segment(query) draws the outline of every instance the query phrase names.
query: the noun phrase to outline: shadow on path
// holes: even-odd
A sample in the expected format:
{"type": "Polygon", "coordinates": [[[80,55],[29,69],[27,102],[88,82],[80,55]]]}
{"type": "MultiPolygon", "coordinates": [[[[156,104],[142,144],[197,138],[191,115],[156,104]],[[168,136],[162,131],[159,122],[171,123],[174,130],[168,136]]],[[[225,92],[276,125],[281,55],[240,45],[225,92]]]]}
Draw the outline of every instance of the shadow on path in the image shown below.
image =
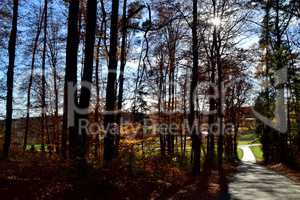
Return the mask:
{"type": "Polygon", "coordinates": [[[255,159],[249,147],[250,146],[240,146],[244,153],[244,157],[242,158],[243,164],[239,166],[238,173],[229,179],[229,184],[228,193],[220,199],[245,200],[293,200],[300,199],[300,186],[288,178],[282,175],[268,169],[262,166],[255,164],[255,159]]]}

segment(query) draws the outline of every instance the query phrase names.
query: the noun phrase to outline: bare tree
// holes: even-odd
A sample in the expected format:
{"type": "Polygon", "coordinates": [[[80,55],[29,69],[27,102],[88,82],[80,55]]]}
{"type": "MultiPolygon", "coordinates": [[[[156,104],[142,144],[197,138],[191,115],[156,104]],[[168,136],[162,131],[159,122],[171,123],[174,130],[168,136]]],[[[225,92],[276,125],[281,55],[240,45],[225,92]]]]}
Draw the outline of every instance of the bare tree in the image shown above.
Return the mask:
{"type": "Polygon", "coordinates": [[[71,0],[69,3],[68,27],[67,41],[66,54],[66,65],[65,74],[64,97],[64,110],[63,119],[62,140],[62,144],[61,149],[62,155],[65,159],[67,157],[66,153],[67,147],[67,137],[69,134],[70,150],[70,154],[71,158],[75,158],[76,138],[76,134],[73,126],[71,127],[69,123],[69,118],[68,113],[73,111],[69,110],[68,99],[69,95],[74,95],[74,104],[77,104],[77,94],[70,94],[70,91],[68,89],[68,84],[72,84],[73,87],[76,87],[77,81],[77,63],[79,40],[78,22],[79,12],[79,0],[71,0]]]}
{"type": "MultiPolygon", "coordinates": [[[[114,112],[116,109],[116,91],[115,87],[116,81],[117,59],[117,55],[118,35],[118,16],[119,4],[119,0],[112,1],[112,3],[111,25],[110,36],[110,47],[109,54],[108,75],[107,79],[106,98],[106,109],[105,107],[106,112],[114,112]]],[[[115,136],[113,135],[111,130],[116,122],[116,115],[112,113],[106,113],[104,117],[104,126],[107,131],[105,135],[104,142],[104,157],[105,161],[109,162],[113,159],[113,155],[115,147],[115,136]]]]}
{"type": "MultiPolygon", "coordinates": [[[[193,0],[193,13],[192,34],[192,44],[193,60],[193,64],[190,91],[189,104],[190,108],[189,121],[189,126],[192,128],[195,122],[195,107],[194,103],[195,97],[195,93],[198,81],[198,38],[197,33],[198,19],[197,21],[198,15],[198,10],[197,12],[198,7],[197,0],[193,0]]],[[[192,139],[193,163],[193,174],[195,175],[199,175],[200,173],[200,156],[201,152],[200,148],[201,144],[201,135],[195,131],[198,131],[195,128],[191,134],[192,139]]]]}
{"type": "Polygon", "coordinates": [[[5,140],[3,148],[3,157],[6,158],[8,157],[10,148],[11,141],[12,127],[13,102],[13,92],[14,74],[15,60],[16,42],[17,34],[18,12],[19,2],[18,0],[14,0],[13,7],[13,14],[12,25],[9,42],[8,51],[9,59],[9,63],[7,71],[7,90],[6,111],[5,132],[5,140]]]}
{"type": "MultiPolygon", "coordinates": [[[[82,81],[85,85],[81,86],[79,102],[79,108],[89,108],[91,95],[90,89],[91,90],[93,70],[94,49],[95,39],[96,28],[97,14],[97,0],[87,0],[87,19],[86,23],[85,46],[85,50],[84,67],[83,72],[82,81]]],[[[86,142],[87,132],[79,130],[78,124],[80,120],[88,119],[88,114],[76,114],[75,120],[76,128],[76,133],[75,133],[78,138],[78,150],[77,154],[80,160],[85,164],[86,142]],[[81,133],[78,132],[81,131],[81,133]]]]}
{"type": "Polygon", "coordinates": [[[24,138],[24,142],[23,147],[25,151],[26,148],[30,122],[30,117],[31,99],[31,93],[34,75],[35,64],[36,60],[36,56],[39,40],[41,32],[44,15],[44,10],[43,8],[40,12],[39,18],[37,22],[36,33],[33,43],[32,52],[31,66],[31,70],[28,84],[27,93],[27,97],[26,120],[24,138]]]}
{"type": "Polygon", "coordinates": [[[47,26],[48,20],[48,0],[45,0],[44,3],[44,26],[43,24],[44,32],[43,42],[42,59],[42,97],[41,95],[42,101],[42,113],[41,117],[42,121],[42,125],[41,132],[42,130],[41,136],[42,142],[41,146],[41,150],[44,151],[45,149],[45,135],[47,128],[47,122],[46,124],[47,119],[46,112],[47,112],[46,99],[46,62],[47,44],[47,30],[48,24],[47,26]]]}

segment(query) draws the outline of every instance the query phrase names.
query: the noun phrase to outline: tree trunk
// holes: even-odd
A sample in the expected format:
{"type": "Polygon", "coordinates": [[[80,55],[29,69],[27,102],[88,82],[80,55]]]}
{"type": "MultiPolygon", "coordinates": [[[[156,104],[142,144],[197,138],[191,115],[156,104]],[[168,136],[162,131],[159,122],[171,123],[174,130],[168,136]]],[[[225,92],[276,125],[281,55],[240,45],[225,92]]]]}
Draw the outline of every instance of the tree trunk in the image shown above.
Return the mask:
{"type": "Polygon", "coordinates": [[[201,137],[200,133],[197,133],[197,130],[193,128],[193,126],[195,122],[195,107],[194,102],[197,84],[198,82],[198,47],[197,26],[197,0],[193,0],[193,16],[192,33],[192,37],[193,59],[193,63],[190,92],[190,97],[189,101],[190,105],[190,109],[189,122],[190,130],[192,130],[191,136],[192,138],[192,150],[193,170],[193,174],[196,175],[200,175],[200,155],[201,137]]]}
{"type": "MultiPolygon", "coordinates": [[[[95,70],[95,78],[96,92],[96,96],[95,115],[95,122],[98,123],[100,122],[100,111],[99,113],[100,107],[100,92],[99,75],[100,57],[100,53],[101,37],[102,37],[101,35],[98,39],[97,45],[96,48],[96,58],[95,63],[96,61],[95,70]]],[[[99,137],[100,133],[97,133],[94,138],[94,136],[93,135],[94,143],[94,154],[96,158],[99,158],[100,144],[100,142],[99,137]]],[[[101,27],[100,32],[102,32],[102,24],[101,27]]]]}
{"type": "MultiPolygon", "coordinates": [[[[101,39],[101,35],[98,39],[98,41],[96,51],[96,59],[95,72],[95,76],[96,92],[96,98],[95,115],[95,120],[98,124],[99,121],[99,117],[100,101],[100,95],[99,78],[99,74],[100,56],[100,51],[101,39]]],[[[102,29],[101,27],[101,31],[102,33],[102,29]]]]}
{"type": "Polygon", "coordinates": [[[40,20],[39,18],[37,29],[36,36],[34,40],[33,48],[32,52],[31,69],[30,75],[27,92],[27,102],[26,113],[26,117],[24,139],[23,149],[24,151],[26,150],[28,134],[29,130],[30,113],[31,99],[31,92],[33,80],[35,63],[35,58],[38,45],[38,42],[41,31],[44,15],[44,9],[41,15],[40,16],[40,20]]]}
{"type": "Polygon", "coordinates": [[[238,150],[237,152],[238,148],[237,138],[238,136],[238,130],[239,128],[236,122],[234,125],[234,136],[233,138],[234,142],[233,140],[234,155],[234,159],[237,159],[238,157],[238,150]]]}
{"type": "MultiPolygon", "coordinates": [[[[275,10],[276,14],[275,21],[275,32],[276,40],[275,44],[276,64],[276,70],[279,70],[283,68],[284,62],[283,64],[282,45],[282,31],[280,21],[280,2],[281,1],[277,0],[275,2],[275,10]]],[[[286,162],[287,148],[287,133],[279,133],[279,156],[280,162],[286,162]]],[[[277,95],[280,94],[280,96],[284,97],[284,95],[285,85],[281,83],[277,87],[276,85],[277,95]]],[[[281,106],[285,107],[285,102],[282,102],[281,106]]]]}
{"type": "MultiPolygon", "coordinates": [[[[163,81],[164,73],[163,75],[164,59],[163,54],[164,53],[160,52],[161,56],[160,58],[159,69],[159,89],[158,106],[159,120],[159,124],[161,124],[162,118],[162,112],[163,94],[163,81]]],[[[160,132],[159,131],[160,139],[160,153],[162,158],[166,157],[165,156],[165,135],[160,132]]]]}
{"type": "Polygon", "coordinates": [[[4,158],[8,158],[8,156],[10,148],[11,141],[12,125],[13,103],[13,90],[14,74],[15,56],[16,44],[17,32],[18,10],[18,6],[19,2],[18,0],[14,0],[13,5],[13,15],[12,26],[10,36],[8,49],[9,59],[9,63],[7,71],[7,92],[6,111],[5,132],[5,140],[3,148],[3,156],[4,158]]]}
{"type": "MultiPolygon", "coordinates": [[[[218,81],[218,112],[219,128],[218,147],[218,161],[219,169],[222,169],[223,161],[223,156],[224,146],[223,148],[224,142],[224,111],[223,107],[224,107],[223,103],[224,103],[223,84],[223,67],[221,63],[220,48],[219,50],[220,45],[218,44],[218,47],[216,50],[217,54],[216,56],[217,60],[218,81]]],[[[219,43],[220,42],[218,38],[218,43],[219,43]]]]}
{"type": "Polygon", "coordinates": [[[57,63],[53,64],[53,74],[54,90],[55,102],[54,125],[54,132],[53,143],[54,147],[53,149],[56,153],[58,149],[58,138],[59,122],[58,105],[59,101],[58,96],[57,76],[57,69],[56,67],[57,63]]]}
{"type": "MultiPolygon", "coordinates": [[[[110,45],[109,56],[108,75],[107,79],[106,98],[106,112],[111,112],[116,110],[116,96],[115,85],[116,81],[117,59],[117,54],[118,32],[118,14],[119,0],[114,0],[116,1],[112,1],[111,27],[110,34],[110,45]]],[[[115,136],[113,135],[111,130],[116,122],[116,118],[115,114],[111,113],[106,113],[104,117],[104,126],[107,131],[104,140],[104,159],[108,164],[113,158],[113,154],[115,146],[114,141],[115,143],[115,136]]]]}
{"type": "Polygon", "coordinates": [[[48,19],[47,21],[48,5],[48,0],[45,0],[44,11],[44,34],[43,43],[42,62],[42,93],[41,97],[42,99],[42,111],[41,115],[42,123],[42,127],[41,132],[42,130],[41,139],[41,151],[45,151],[45,140],[46,124],[46,76],[46,71],[45,73],[46,67],[46,61],[47,43],[47,25],[48,19]]]}
{"type": "Polygon", "coordinates": [[[122,114],[123,93],[124,77],[124,69],[125,71],[127,48],[126,50],[127,31],[127,0],[124,0],[123,3],[123,10],[122,23],[123,21],[122,28],[122,34],[121,53],[120,69],[119,80],[119,84],[118,103],[118,116],[119,132],[117,136],[116,137],[116,150],[115,152],[117,156],[118,154],[118,150],[120,138],[120,125],[122,114]]]}
{"type": "MultiPolygon", "coordinates": [[[[86,24],[85,47],[85,51],[84,66],[82,80],[83,83],[86,84],[84,88],[82,85],[80,92],[79,106],[81,109],[89,107],[90,103],[91,94],[91,90],[93,71],[94,46],[95,42],[96,23],[97,17],[97,0],[88,0],[87,5],[87,20],[86,24]]],[[[78,156],[83,165],[85,165],[85,158],[87,138],[87,134],[86,129],[80,130],[78,126],[80,120],[88,120],[88,113],[83,114],[76,114],[75,120],[76,132],[78,139],[78,156]]]]}
{"type": "Polygon", "coordinates": [[[52,32],[51,30],[52,35],[50,40],[48,44],[50,53],[49,54],[50,60],[50,64],[52,68],[53,82],[54,103],[54,115],[52,119],[53,127],[53,141],[51,142],[51,146],[50,150],[52,151],[52,150],[56,152],[58,151],[58,137],[59,123],[58,108],[59,104],[58,83],[57,84],[58,78],[57,70],[58,58],[58,50],[57,43],[58,41],[57,30],[55,30],[55,27],[52,27],[52,32]]]}
{"type": "Polygon", "coordinates": [[[75,158],[76,139],[76,135],[74,130],[74,126],[69,125],[70,120],[68,113],[74,112],[73,110],[69,110],[68,99],[70,95],[74,95],[74,104],[77,105],[77,93],[75,90],[74,94],[70,94],[70,91],[68,89],[68,84],[70,84],[75,88],[77,84],[77,61],[79,41],[78,23],[79,11],[79,0],[71,0],[69,4],[68,25],[67,43],[66,52],[66,65],[65,72],[64,95],[64,100],[63,119],[62,140],[61,153],[63,158],[67,158],[67,138],[69,133],[70,157],[75,158]]]}

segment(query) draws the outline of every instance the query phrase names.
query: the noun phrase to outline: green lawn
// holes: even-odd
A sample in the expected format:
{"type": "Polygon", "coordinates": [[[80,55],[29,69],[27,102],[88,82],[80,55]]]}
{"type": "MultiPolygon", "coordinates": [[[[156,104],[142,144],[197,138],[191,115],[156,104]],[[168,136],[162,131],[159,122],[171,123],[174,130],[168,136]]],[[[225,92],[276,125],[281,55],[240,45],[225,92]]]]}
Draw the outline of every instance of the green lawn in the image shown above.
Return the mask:
{"type": "MultiPolygon", "coordinates": [[[[260,141],[258,135],[254,133],[250,133],[252,134],[243,134],[239,135],[238,140],[238,145],[247,145],[256,144],[260,144],[260,141]]],[[[261,147],[262,146],[250,146],[250,148],[252,151],[257,161],[262,161],[263,159],[263,153],[261,147]]],[[[242,150],[238,149],[238,157],[241,159],[243,155],[243,154],[242,150]]]]}
{"type": "Polygon", "coordinates": [[[238,155],[238,159],[241,160],[243,156],[243,152],[239,147],[237,150],[238,155]]]}
{"type": "Polygon", "coordinates": [[[250,148],[254,155],[257,161],[263,161],[263,154],[262,147],[260,146],[251,146],[250,148]]]}
{"type": "MultiPolygon", "coordinates": [[[[31,149],[33,145],[34,149],[34,150],[40,152],[38,151],[42,151],[41,150],[42,145],[40,144],[27,144],[26,147],[26,151],[32,150],[31,149]]],[[[48,145],[46,144],[43,146],[45,147],[45,151],[48,151],[48,145]]]]}
{"type": "Polygon", "coordinates": [[[253,133],[249,134],[243,134],[239,135],[238,140],[238,145],[245,145],[257,143],[260,143],[257,134],[253,133]]]}

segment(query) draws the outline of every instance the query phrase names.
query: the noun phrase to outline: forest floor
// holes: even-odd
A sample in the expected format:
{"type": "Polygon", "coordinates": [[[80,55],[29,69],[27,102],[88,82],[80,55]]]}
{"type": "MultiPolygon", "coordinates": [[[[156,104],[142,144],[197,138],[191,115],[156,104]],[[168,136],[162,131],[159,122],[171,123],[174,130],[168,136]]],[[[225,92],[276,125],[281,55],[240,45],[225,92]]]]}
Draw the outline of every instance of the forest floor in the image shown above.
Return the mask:
{"type": "MultiPolygon", "coordinates": [[[[69,162],[54,158],[50,158],[40,153],[32,155],[22,156],[22,159],[0,160],[0,198],[4,200],[15,199],[24,199],[28,200],[41,199],[108,199],[132,199],[136,200],[143,199],[203,199],[201,200],[219,199],[222,189],[226,187],[227,182],[220,178],[217,171],[213,171],[209,177],[205,174],[195,179],[190,173],[190,171],[173,164],[170,164],[155,157],[148,159],[141,165],[136,166],[132,169],[128,164],[121,161],[114,163],[112,168],[108,169],[91,167],[85,176],[79,176],[76,169],[69,162]]],[[[225,174],[233,173],[237,167],[228,164],[224,164],[225,174]]]]}
{"type": "Polygon", "coordinates": [[[286,176],[292,180],[298,183],[299,185],[300,183],[300,171],[295,169],[292,169],[286,165],[281,163],[277,164],[269,165],[265,166],[269,169],[279,173],[286,176]]]}

